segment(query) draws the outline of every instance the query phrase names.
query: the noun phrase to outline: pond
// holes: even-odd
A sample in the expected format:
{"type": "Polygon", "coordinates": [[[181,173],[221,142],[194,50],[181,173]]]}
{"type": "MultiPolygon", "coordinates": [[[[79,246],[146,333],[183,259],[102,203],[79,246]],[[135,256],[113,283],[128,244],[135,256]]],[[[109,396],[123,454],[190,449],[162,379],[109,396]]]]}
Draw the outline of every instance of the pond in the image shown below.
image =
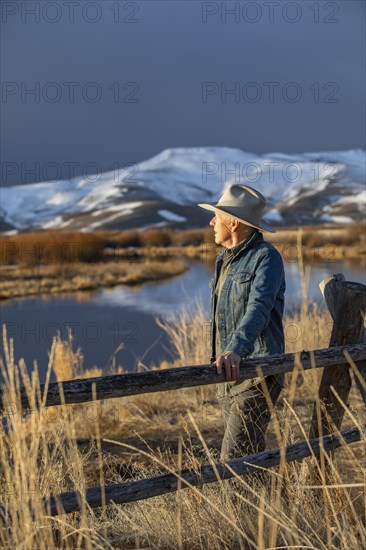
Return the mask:
{"type": "MultiPolygon", "coordinates": [[[[114,363],[132,371],[139,360],[147,367],[172,358],[167,336],[155,322],[156,317],[164,319],[174,318],[178,312],[187,309],[194,310],[200,302],[209,313],[209,280],[212,276],[213,268],[199,261],[193,261],[189,270],[182,275],[163,281],[146,283],[138,287],[120,285],[110,289],[101,289],[92,293],[83,293],[15,299],[4,302],[1,307],[1,325],[6,324],[8,336],[14,339],[15,361],[23,357],[29,370],[33,366],[33,360],[37,360],[41,378],[44,381],[53,336],[59,332],[66,339],[68,326],[73,331],[75,349],[80,347],[86,368],[97,366],[107,371],[114,363]]],[[[321,280],[333,273],[343,273],[347,279],[365,284],[365,270],[359,266],[342,262],[312,264],[308,269],[308,301],[322,302],[322,298],[318,285],[321,280]]],[[[286,298],[286,314],[301,305],[302,296],[297,262],[287,262],[285,266],[287,283],[286,298]]]]}

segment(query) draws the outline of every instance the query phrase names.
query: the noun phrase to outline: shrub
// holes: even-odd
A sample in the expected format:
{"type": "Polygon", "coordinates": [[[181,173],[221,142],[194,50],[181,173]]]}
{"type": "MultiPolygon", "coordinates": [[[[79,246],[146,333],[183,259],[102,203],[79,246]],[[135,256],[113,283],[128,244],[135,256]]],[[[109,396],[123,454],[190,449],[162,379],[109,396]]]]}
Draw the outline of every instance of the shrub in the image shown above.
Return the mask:
{"type": "Polygon", "coordinates": [[[125,230],[121,232],[114,237],[113,241],[116,246],[125,248],[130,247],[140,247],[142,243],[141,231],[134,229],[130,230],[125,230]]]}
{"type": "Polygon", "coordinates": [[[168,230],[155,229],[149,229],[141,233],[141,237],[143,246],[160,246],[162,247],[171,245],[171,237],[168,230]]]}
{"type": "Polygon", "coordinates": [[[49,264],[70,263],[78,261],[83,262],[96,262],[103,258],[103,243],[99,237],[91,233],[69,232],[44,231],[42,232],[31,232],[3,238],[1,242],[1,249],[0,260],[2,265],[17,264],[32,266],[43,264],[49,264]]]}
{"type": "Polygon", "coordinates": [[[172,236],[173,245],[178,246],[197,246],[201,245],[204,241],[204,237],[205,229],[188,229],[186,230],[175,230],[172,236]]]}

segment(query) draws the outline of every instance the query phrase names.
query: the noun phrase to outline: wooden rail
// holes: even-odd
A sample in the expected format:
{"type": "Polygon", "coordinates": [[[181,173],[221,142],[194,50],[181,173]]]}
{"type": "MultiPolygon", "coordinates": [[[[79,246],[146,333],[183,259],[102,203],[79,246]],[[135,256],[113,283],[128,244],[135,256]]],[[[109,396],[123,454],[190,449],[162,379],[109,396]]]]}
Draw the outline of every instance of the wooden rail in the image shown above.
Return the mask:
{"type": "Polygon", "coordinates": [[[252,473],[260,468],[269,468],[280,464],[282,459],[288,462],[297,461],[309,456],[319,456],[323,449],[326,452],[332,451],[344,444],[349,444],[360,441],[361,437],[365,437],[366,425],[361,428],[354,427],[337,434],[328,435],[324,437],[298,443],[286,447],[284,457],[280,448],[248,456],[230,460],[226,464],[218,463],[214,466],[208,465],[203,466],[200,472],[189,470],[184,470],[180,473],[170,473],[156,477],[118,484],[87,488],[84,495],[79,492],[68,492],[42,499],[47,514],[54,516],[64,513],[69,513],[81,510],[82,502],[86,501],[91,508],[97,508],[113,502],[117,504],[127,503],[154,497],[177,491],[179,480],[181,489],[193,487],[218,481],[217,472],[220,479],[224,480],[232,478],[236,475],[242,476],[252,473]]]}
{"type": "MultiPolygon", "coordinates": [[[[133,373],[49,383],[45,406],[78,403],[93,401],[96,394],[97,400],[130,396],[146,393],[171,390],[219,383],[225,381],[225,374],[218,375],[213,367],[206,365],[200,365],[152,371],[141,373],[133,373]],[[95,385],[95,395],[92,389],[95,385]]],[[[348,352],[356,364],[366,361],[366,343],[357,344],[334,347],[296,354],[284,354],[275,356],[250,359],[241,362],[240,369],[240,380],[250,379],[260,374],[267,375],[291,372],[296,361],[300,361],[303,369],[326,367],[330,369],[334,368],[340,364],[344,365],[346,361],[344,351],[348,352]]],[[[21,407],[25,409],[31,408],[25,388],[19,389],[21,407]]],[[[3,390],[0,390],[0,410],[10,409],[16,404],[7,403],[3,390]]],[[[45,394],[46,388],[43,383],[40,387],[40,396],[45,394]]]]}

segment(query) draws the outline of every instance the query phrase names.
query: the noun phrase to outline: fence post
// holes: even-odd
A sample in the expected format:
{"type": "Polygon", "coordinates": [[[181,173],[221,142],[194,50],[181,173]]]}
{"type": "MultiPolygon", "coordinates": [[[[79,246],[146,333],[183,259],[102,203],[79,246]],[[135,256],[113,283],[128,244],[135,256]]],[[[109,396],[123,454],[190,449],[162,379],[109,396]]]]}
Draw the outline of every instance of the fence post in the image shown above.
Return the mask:
{"type": "MultiPolygon", "coordinates": [[[[334,322],[329,346],[361,343],[365,338],[364,322],[366,309],[366,286],[358,283],[346,281],[342,274],[336,274],[321,282],[320,287],[334,322]]],[[[345,412],[344,408],[335,394],[333,388],[343,403],[347,403],[351,385],[351,381],[348,364],[346,360],[341,365],[324,368],[319,390],[319,402],[325,406],[320,408],[320,418],[318,417],[319,411],[315,403],[309,436],[312,439],[320,436],[319,431],[323,435],[330,434],[334,427],[340,429],[345,412]]],[[[366,362],[357,368],[360,376],[366,382],[366,362]]],[[[361,381],[357,379],[357,383],[363,399],[365,395],[365,390],[361,381]]]]}

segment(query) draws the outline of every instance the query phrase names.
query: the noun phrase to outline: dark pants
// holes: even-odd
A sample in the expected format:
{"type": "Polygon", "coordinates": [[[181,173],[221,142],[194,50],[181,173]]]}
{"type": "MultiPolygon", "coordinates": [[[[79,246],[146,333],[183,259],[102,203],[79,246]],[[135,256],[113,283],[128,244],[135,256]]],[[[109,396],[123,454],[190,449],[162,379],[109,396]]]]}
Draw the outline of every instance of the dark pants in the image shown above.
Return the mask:
{"type": "Polygon", "coordinates": [[[265,393],[262,388],[261,384],[254,386],[243,392],[237,395],[233,396],[228,395],[220,399],[225,430],[221,450],[221,459],[225,461],[232,458],[258,453],[265,449],[265,433],[269,423],[271,414],[270,407],[275,405],[278,399],[283,386],[283,375],[279,376],[270,376],[265,378],[269,401],[267,399],[265,393]]]}

